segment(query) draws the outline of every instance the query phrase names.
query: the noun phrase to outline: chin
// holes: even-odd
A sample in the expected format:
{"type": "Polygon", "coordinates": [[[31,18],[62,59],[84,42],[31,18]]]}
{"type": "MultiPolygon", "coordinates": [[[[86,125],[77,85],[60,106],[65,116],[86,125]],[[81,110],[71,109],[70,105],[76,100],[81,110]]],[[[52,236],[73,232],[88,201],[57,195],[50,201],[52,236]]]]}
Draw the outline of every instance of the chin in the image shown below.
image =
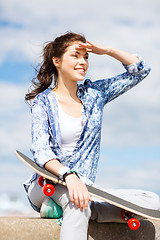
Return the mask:
{"type": "Polygon", "coordinates": [[[77,80],[81,82],[82,80],[83,82],[85,78],[77,80]]]}
{"type": "Polygon", "coordinates": [[[85,75],[82,76],[78,78],[80,79],[77,81],[83,81],[85,79],[85,75]]]}

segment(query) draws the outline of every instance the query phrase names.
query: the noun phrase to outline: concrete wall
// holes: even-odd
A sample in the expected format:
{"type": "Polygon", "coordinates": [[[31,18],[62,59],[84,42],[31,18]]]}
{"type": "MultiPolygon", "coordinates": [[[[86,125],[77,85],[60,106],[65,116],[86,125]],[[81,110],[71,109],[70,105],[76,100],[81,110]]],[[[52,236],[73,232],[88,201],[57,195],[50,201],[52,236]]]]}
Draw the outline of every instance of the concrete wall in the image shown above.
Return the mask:
{"type": "MultiPolygon", "coordinates": [[[[0,240],[29,240],[27,239],[36,240],[59,240],[60,226],[56,223],[54,219],[27,218],[13,217],[0,217],[0,240]]],[[[89,229],[89,240],[160,240],[160,222],[150,222],[146,220],[141,222],[141,225],[139,229],[135,231],[130,230],[126,224],[113,223],[109,223],[99,224],[94,222],[90,222],[89,229]]]]}

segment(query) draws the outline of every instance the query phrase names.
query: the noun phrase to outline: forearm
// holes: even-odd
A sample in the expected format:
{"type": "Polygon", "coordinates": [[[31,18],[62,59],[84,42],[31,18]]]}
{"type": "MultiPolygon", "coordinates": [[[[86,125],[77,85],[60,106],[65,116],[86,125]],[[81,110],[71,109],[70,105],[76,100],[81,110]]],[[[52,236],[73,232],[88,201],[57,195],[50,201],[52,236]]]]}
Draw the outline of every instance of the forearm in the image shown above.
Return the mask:
{"type": "Polygon", "coordinates": [[[113,47],[107,47],[105,53],[110,56],[116,59],[126,65],[129,65],[137,63],[140,61],[138,57],[136,57],[136,56],[124,51],[117,49],[113,47]]]}
{"type": "Polygon", "coordinates": [[[57,176],[60,175],[58,173],[61,168],[64,167],[57,159],[53,159],[53,160],[48,161],[44,166],[47,170],[51,172],[57,176]]]}

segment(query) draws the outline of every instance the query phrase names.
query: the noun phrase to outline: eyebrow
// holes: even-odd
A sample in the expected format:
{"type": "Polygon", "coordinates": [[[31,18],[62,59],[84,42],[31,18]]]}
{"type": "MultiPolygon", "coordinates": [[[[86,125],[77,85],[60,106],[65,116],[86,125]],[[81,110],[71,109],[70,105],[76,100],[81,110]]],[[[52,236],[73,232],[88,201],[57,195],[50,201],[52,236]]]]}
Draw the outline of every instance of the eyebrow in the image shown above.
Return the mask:
{"type": "MultiPolygon", "coordinates": [[[[81,53],[79,51],[75,50],[71,51],[81,55],[81,53]]],[[[88,52],[87,52],[83,55],[85,56],[89,56],[88,52]]]]}

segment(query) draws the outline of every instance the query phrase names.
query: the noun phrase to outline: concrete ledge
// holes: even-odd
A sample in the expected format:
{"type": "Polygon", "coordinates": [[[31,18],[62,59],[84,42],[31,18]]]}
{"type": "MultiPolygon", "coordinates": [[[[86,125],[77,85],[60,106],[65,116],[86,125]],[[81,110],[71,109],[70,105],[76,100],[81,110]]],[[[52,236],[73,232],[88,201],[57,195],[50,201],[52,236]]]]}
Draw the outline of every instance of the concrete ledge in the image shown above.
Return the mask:
{"type": "Polygon", "coordinates": [[[139,229],[135,231],[129,229],[128,225],[124,223],[109,223],[99,224],[95,222],[91,222],[90,225],[89,230],[89,234],[92,238],[90,239],[99,240],[156,240],[154,239],[158,240],[160,238],[155,238],[155,228],[153,223],[145,220],[146,221],[141,221],[141,225],[139,229]]]}
{"type": "MultiPolygon", "coordinates": [[[[54,219],[29,218],[13,217],[0,217],[0,239],[7,240],[29,240],[27,239],[36,240],[45,240],[43,239],[52,240],[59,240],[60,234],[60,226],[56,223],[54,219]]],[[[118,239],[125,240],[160,240],[160,222],[151,222],[146,220],[141,222],[141,226],[137,231],[133,231],[128,228],[127,224],[113,223],[107,223],[99,224],[95,222],[91,221],[89,227],[89,240],[120,240],[118,239]]]]}
{"type": "Polygon", "coordinates": [[[30,240],[28,239],[35,240],[45,240],[43,239],[50,240],[59,240],[59,237],[60,227],[57,223],[56,224],[54,219],[50,219],[32,218],[11,217],[10,217],[2,217],[4,218],[0,218],[0,239],[7,240],[30,240]]]}

